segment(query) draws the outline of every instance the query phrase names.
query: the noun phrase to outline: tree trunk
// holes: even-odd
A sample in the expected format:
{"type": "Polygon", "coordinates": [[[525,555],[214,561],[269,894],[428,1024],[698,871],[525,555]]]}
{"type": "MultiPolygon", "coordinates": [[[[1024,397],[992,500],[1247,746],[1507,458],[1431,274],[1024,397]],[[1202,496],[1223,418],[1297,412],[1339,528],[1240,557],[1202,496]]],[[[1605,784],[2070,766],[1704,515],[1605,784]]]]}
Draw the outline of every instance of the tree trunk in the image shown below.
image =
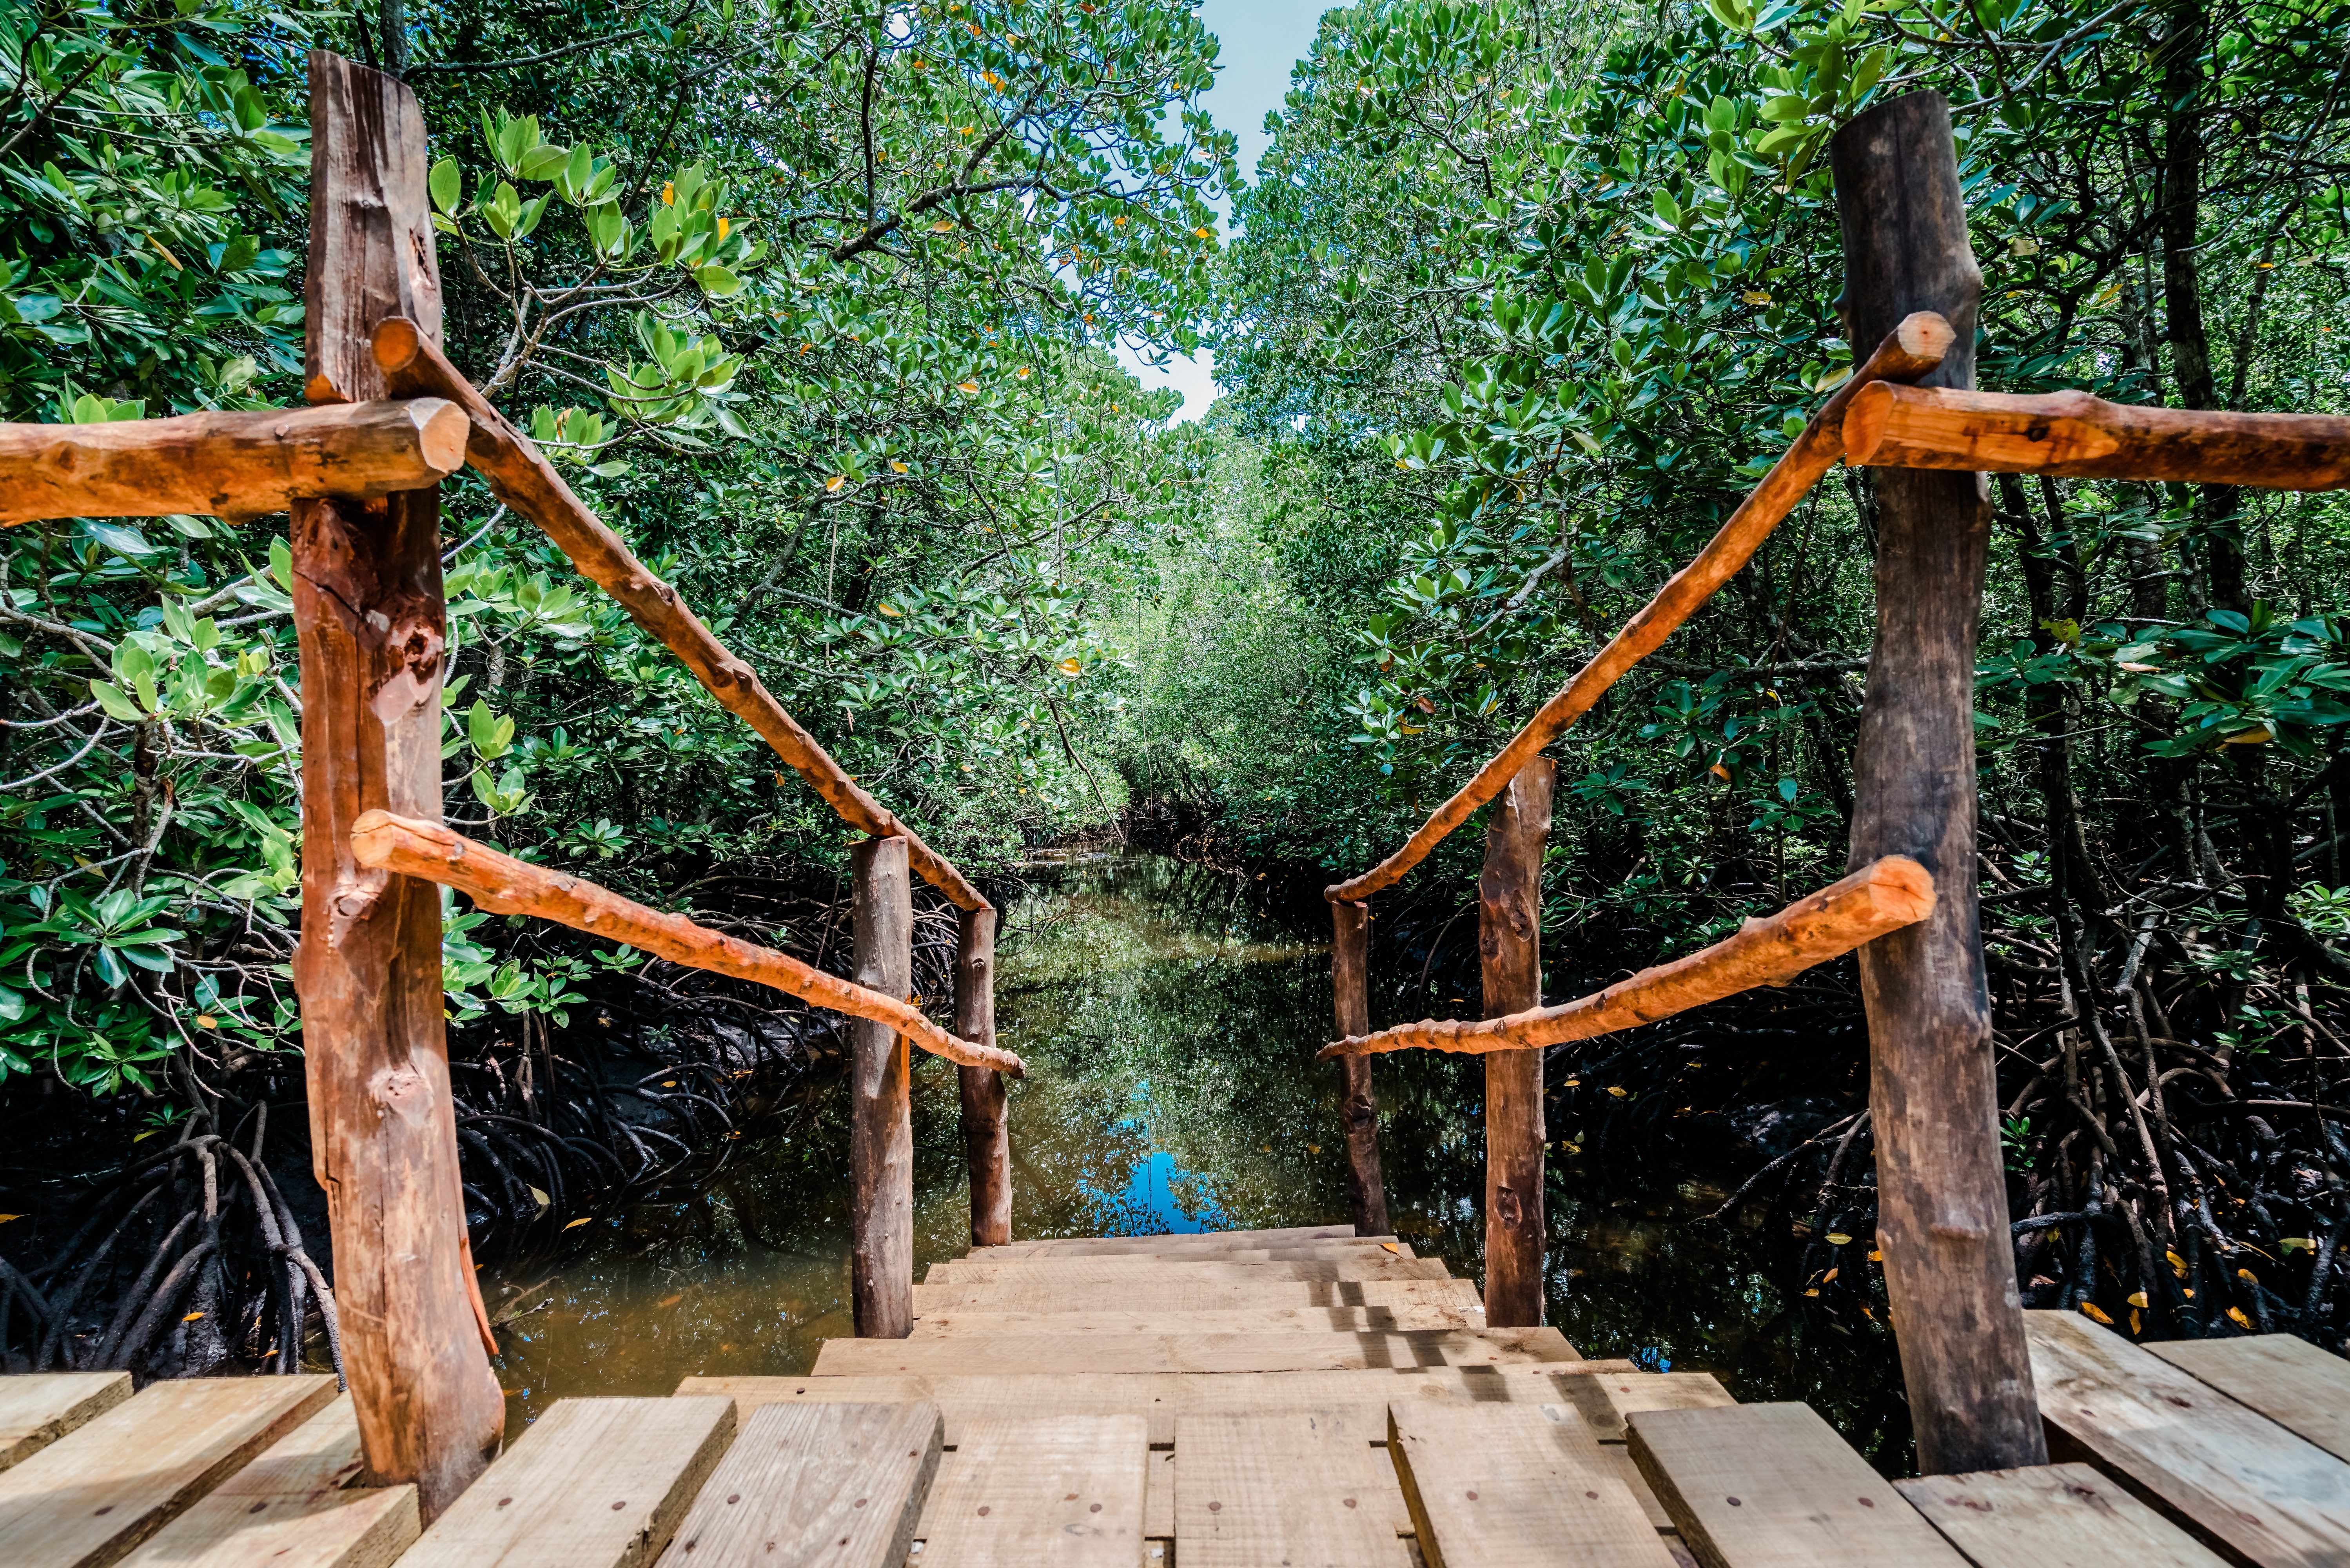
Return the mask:
{"type": "MultiPolygon", "coordinates": [[[[1001,1073],[990,1067],[960,1067],[961,1121],[970,1174],[972,1244],[975,1246],[1001,1245],[1011,1241],[1012,1186],[1010,1169],[1005,1085],[1001,1073]]],[[[954,975],[954,1033],[962,1039],[991,1047],[995,1044],[993,976],[997,912],[990,909],[959,910],[960,932],[954,975]]]]}
{"type": "MultiPolygon", "coordinates": [[[[1343,1059],[1345,1081],[1342,1117],[1347,1151],[1347,1185],[1352,1221],[1358,1235],[1389,1235],[1390,1225],[1379,1158],[1377,1108],[1371,1064],[1367,1057],[1351,1056],[1343,1059]]],[[[1367,903],[1350,902],[1331,904],[1334,925],[1332,964],[1335,1022],[1340,1038],[1368,1033],[1367,956],[1370,914],[1367,903]]]]}
{"type": "MultiPolygon", "coordinates": [[[[1934,875],[1938,903],[1929,919],[1869,943],[1859,960],[1872,1046],[1871,1108],[1880,1186],[1878,1234],[1923,1473],[1946,1473],[2046,1463],[2017,1292],[1999,1135],[1990,1012],[1979,933],[1972,674],[1991,515],[1981,475],[1890,469],[1876,474],[1881,538],[1876,570],[1877,628],[1855,764],[1856,803],[1850,865],[1906,854],[1934,875]]],[[[1957,329],[1957,343],[1927,384],[1970,388],[1981,275],[1970,249],[1946,99],[1922,91],[1877,106],[1849,123],[1833,139],[1832,158],[1842,225],[1851,341],[1874,342],[1910,311],[1937,310],[1957,329]]]]}
{"type": "MultiPolygon", "coordinates": [[[[910,1048],[907,1039],[886,1024],[860,1019],[851,1024],[852,1304],[857,1336],[906,1338],[912,1324],[910,1048]]],[[[907,840],[895,836],[866,839],[852,848],[855,979],[859,984],[896,999],[910,996],[912,917],[907,840]]]]}
{"type": "MultiPolygon", "coordinates": [[[[1543,1051],[1539,1048],[1493,1053],[1486,1056],[1486,1315],[1492,1327],[1534,1326],[1544,1322],[1544,1253],[1543,1051]]],[[[1540,918],[1543,857],[1551,820],[1555,763],[1540,756],[1518,772],[1494,806],[1479,890],[1483,1012],[1489,1019],[1541,1005],[1540,918]]]]}
{"type": "MultiPolygon", "coordinates": [[[[369,501],[304,500],[294,507],[290,543],[303,696],[303,916],[295,967],[301,1006],[315,1173],[328,1195],[344,1360],[369,1468],[379,1483],[416,1482],[427,1521],[442,1511],[487,1464],[504,1434],[504,1403],[484,1347],[489,1333],[471,1267],[446,1054],[438,887],[358,865],[348,837],[354,820],[372,807],[439,823],[441,712],[445,630],[435,489],[369,501]]],[[[403,312],[437,334],[442,305],[427,214],[425,133],[412,95],[391,79],[322,51],[309,57],[313,127],[312,213],[307,304],[308,387],[314,402],[383,397],[367,343],[375,320],[403,312]]]]}

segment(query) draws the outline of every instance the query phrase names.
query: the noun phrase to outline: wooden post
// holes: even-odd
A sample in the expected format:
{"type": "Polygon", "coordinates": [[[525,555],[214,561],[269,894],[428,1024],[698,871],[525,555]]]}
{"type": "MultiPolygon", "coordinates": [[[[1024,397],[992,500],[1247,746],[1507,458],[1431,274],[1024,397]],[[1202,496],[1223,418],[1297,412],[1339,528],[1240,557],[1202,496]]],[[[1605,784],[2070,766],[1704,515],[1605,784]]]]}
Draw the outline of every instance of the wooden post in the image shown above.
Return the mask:
{"type": "MultiPolygon", "coordinates": [[[[2046,1463],[2017,1290],[1998,1129],[1991,1020],[1977,917],[1973,668],[1990,524],[1988,488],[1981,474],[1887,468],[1873,472],[1877,511],[1877,627],[1856,752],[1850,865],[1904,854],[1933,875],[1937,902],[1928,920],[1880,938],[1860,950],[1860,971],[1871,1038],[1871,1106],[1879,1189],[1877,1231],[1922,1473],[1957,1473],[2046,1463]]],[[[1871,342],[1910,310],[1939,311],[1956,329],[1956,342],[1927,385],[1970,388],[1981,275],[1969,245],[1948,106],[1941,95],[1919,91],[1875,107],[1841,129],[1830,148],[1842,227],[1849,340],[1871,342]]]]}
{"type": "MultiPolygon", "coordinates": [[[[1358,1235],[1389,1235],[1390,1224],[1379,1159],[1377,1109],[1371,1066],[1367,1057],[1347,1057],[1342,1118],[1347,1149],[1347,1183],[1352,1221],[1358,1235]]],[[[1368,1033],[1367,958],[1370,914],[1367,902],[1340,902],[1330,905],[1334,922],[1332,965],[1335,1018],[1341,1037],[1368,1033]]]]}
{"type": "MultiPolygon", "coordinates": [[[[1001,1245],[1011,1241],[1011,1184],[1005,1087],[1002,1073],[982,1065],[960,1067],[961,1122],[969,1168],[971,1194],[971,1237],[973,1247],[1001,1245]]],[[[954,1031],[960,1038],[992,1048],[995,1044],[993,979],[997,913],[993,908],[959,910],[959,941],[955,966],[954,1031]]]]}
{"type": "MultiPolygon", "coordinates": [[[[378,1483],[416,1482],[425,1519],[440,1513],[485,1466],[502,1438],[505,1403],[487,1361],[488,1330],[471,1269],[445,1045],[438,887],[357,863],[348,836],[361,812],[378,807],[437,824],[442,816],[440,742],[445,630],[435,489],[372,500],[296,502],[290,532],[303,708],[303,918],[296,961],[316,1176],[328,1194],[343,1355],[368,1465],[378,1483]]],[[[415,99],[398,81],[322,51],[308,57],[313,123],[312,213],[306,290],[308,389],[313,402],[359,401],[385,395],[368,343],[375,320],[399,312],[439,330],[441,299],[426,195],[427,145],[415,99]]]]}
{"type": "MultiPolygon", "coordinates": [[[[851,1024],[852,1301],[856,1334],[861,1337],[903,1338],[910,1334],[912,1318],[910,1054],[906,1038],[886,1024],[860,1019],[851,1024]]],[[[852,851],[854,950],[857,983],[900,1000],[910,995],[912,918],[907,841],[894,836],[862,840],[852,851]]]]}
{"type": "MultiPolygon", "coordinates": [[[[1539,1326],[1544,1315],[1544,1121],[1542,1049],[1500,1051],[1486,1056],[1486,1316],[1492,1327],[1539,1326]]],[[[1543,860],[1551,820],[1555,763],[1539,756],[1521,769],[1497,801],[1489,823],[1486,856],[1479,885],[1483,1011],[1490,1019],[1541,1005],[1540,917],[1543,860]]]]}

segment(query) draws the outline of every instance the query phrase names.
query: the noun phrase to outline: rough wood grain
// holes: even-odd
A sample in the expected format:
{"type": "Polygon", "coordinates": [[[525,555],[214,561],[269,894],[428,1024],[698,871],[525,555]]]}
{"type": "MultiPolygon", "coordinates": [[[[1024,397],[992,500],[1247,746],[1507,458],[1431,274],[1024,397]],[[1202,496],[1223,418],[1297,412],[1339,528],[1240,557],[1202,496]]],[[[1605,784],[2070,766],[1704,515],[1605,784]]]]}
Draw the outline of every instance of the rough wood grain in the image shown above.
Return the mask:
{"type": "Polygon", "coordinates": [[[42,1568],[102,1568],[120,1560],[334,1398],[333,1377],[303,1374],[297,1376],[203,1379],[160,1383],[108,1410],[0,1475],[0,1563],[38,1565],[42,1568]]]}
{"type": "Polygon", "coordinates": [[[1191,1282],[1365,1282],[1430,1281],[1450,1278],[1441,1259],[1391,1256],[1327,1259],[1273,1259],[1231,1262],[1144,1256],[1063,1259],[995,1259],[985,1254],[932,1264],[925,1282],[939,1284],[974,1284],[1029,1279],[1051,1280],[1071,1286],[1094,1282],[1167,1283],[1179,1285],[1191,1282]]]}
{"type": "MultiPolygon", "coordinates": [[[[1011,1241],[1012,1188],[1005,1087],[1001,1071],[991,1065],[965,1064],[959,1071],[961,1122],[971,1189],[971,1241],[975,1248],[997,1246],[1011,1241]]],[[[959,935],[954,971],[954,1025],[957,1035],[989,1050],[997,1047],[994,999],[996,910],[990,909],[959,910],[959,935]]]]}
{"type": "MultiPolygon", "coordinates": [[[[849,1107],[850,1136],[852,1303],[857,1333],[866,1338],[903,1339],[911,1328],[913,1141],[910,1122],[911,1072],[907,1038],[889,1025],[860,1019],[850,1029],[849,1107]]],[[[897,1000],[910,996],[912,918],[906,842],[899,838],[868,838],[851,849],[854,949],[858,981],[870,991],[897,1000]]]]}
{"type": "Polygon", "coordinates": [[[1965,1561],[1817,1414],[1800,1402],[1637,1412],[1630,1417],[1630,1453],[1695,1556],[1709,1568],[1812,1568],[1828,1563],[1846,1568],[1960,1568],[1965,1561]]]}
{"type": "Polygon", "coordinates": [[[1278,1414],[1185,1415],[1176,1420],[1175,1526],[1179,1562],[1186,1568],[1263,1568],[1275,1563],[1305,1568],[1400,1568],[1409,1561],[1380,1493],[1369,1487],[1365,1459],[1380,1425],[1367,1425],[1353,1412],[1320,1410],[1278,1414]]]}
{"type": "MultiPolygon", "coordinates": [[[[1544,1121],[1542,1051],[1514,1048],[1488,1054],[1485,1064],[1485,1301],[1488,1322],[1496,1327],[1539,1324],[1544,1313],[1544,1121]]],[[[1526,763],[1499,798],[1489,819],[1486,851],[1479,883],[1479,934],[1483,1012],[1489,1020],[1522,1013],[1542,1005],[1541,940],[1542,868],[1551,820],[1556,763],[1540,756],[1526,763]]]]}
{"type": "Polygon", "coordinates": [[[962,909],[992,908],[961,872],[857,784],[765,689],[751,667],[723,646],[671,587],[646,568],[623,540],[581,502],[532,442],[503,418],[451,365],[438,347],[436,323],[386,319],[375,329],[373,356],[390,384],[408,395],[432,395],[456,402],[472,421],[466,461],[487,480],[494,494],[546,533],[582,573],[610,595],[638,623],[674,653],[720,703],[746,722],[848,825],[871,836],[906,838],[911,868],[962,909]]]}
{"type": "MultiPolygon", "coordinates": [[[[1909,857],[1932,875],[1936,898],[1929,917],[1862,947],[1859,964],[1871,1040],[1871,1107],[1880,1189],[1878,1231],[1921,1469],[1934,1474],[2037,1465],[2046,1459],[2022,1338],[1996,1109],[1991,1019],[1978,923],[1973,670],[1991,516],[1981,475],[1889,469],[1875,473],[1877,625],[1856,749],[1849,862],[1856,869],[1889,856],[1909,857]]],[[[1947,102],[1922,91],[1879,103],[1850,120],[1830,142],[1847,275],[1848,337],[1865,342],[1913,311],[1937,311],[1956,331],[1931,384],[1970,388],[1981,275],[1970,249],[1947,102]]]]}
{"type": "Polygon", "coordinates": [[[941,1477],[920,1524],[924,1544],[917,1562],[930,1568],[1141,1568],[1148,1457],[1144,1419],[1132,1414],[973,1420],[962,1432],[952,1468],[941,1477]]]}
{"type": "Polygon", "coordinates": [[[365,1464],[353,1401],[345,1394],[234,1474],[125,1560],[125,1568],[386,1568],[417,1538],[421,1526],[415,1487],[367,1488],[353,1484],[363,1478],[365,1464]]]}
{"type": "Polygon", "coordinates": [[[1402,1484],[1422,1557],[1430,1568],[1671,1568],[1671,1559],[1639,1503],[1620,1479],[1575,1410],[1555,1403],[1485,1408],[1423,1402],[1390,1407],[1388,1449],[1402,1484]]]}
{"type": "Polygon", "coordinates": [[[2124,480],[2189,482],[2302,491],[2329,491],[2350,486],[2350,418],[2295,413],[2254,413],[2117,405],[2076,389],[2037,395],[1990,393],[1958,388],[1911,388],[1881,384],[1862,389],[1846,413],[1843,429],[1848,461],[1857,465],[2033,473],[2124,480]]]}
{"type": "Polygon", "coordinates": [[[1979,1568],[2219,1568],[2225,1561],[2086,1464],[2066,1464],[1970,1474],[1896,1480],[1895,1489],[1979,1568]]]}
{"type": "Polygon", "coordinates": [[[1581,1358],[1555,1329],[1538,1328],[1211,1334],[1191,1333],[1124,1336],[1050,1333],[998,1337],[972,1334],[878,1342],[868,1338],[824,1341],[814,1367],[815,1376],[1124,1373],[1248,1373],[1519,1363],[1578,1363],[1581,1358]]]}
{"type": "Polygon", "coordinates": [[[1047,1273],[1032,1272],[1016,1279],[915,1284],[914,1306],[920,1315],[956,1310],[1015,1311],[1238,1311],[1262,1306],[1451,1306],[1482,1314],[1482,1306],[1472,1282],[1461,1280],[1304,1281],[1258,1278],[1253,1269],[1237,1277],[1153,1276],[1063,1282],[1047,1273]]]}
{"type": "Polygon", "coordinates": [[[1654,650],[1747,563],[1774,527],[1843,454],[1841,431],[1846,408],[1859,389],[1876,380],[1914,381],[1931,372],[1955,343],[1951,324],[1928,312],[1892,325],[1876,350],[1816,412],[1800,435],[1690,564],[1679,572],[1465,785],[1434,812],[1399,850],[1367,872],[1325,889],[1325,898],[1333,903],[1364,899],[1400,879],[1577,720],[1623,675],[1654,650]]]}
{"type": "Polygon", "coordinates": [[[2350,1363],[2294,1335],[2279,1334],[2223,1340],[2175,1341],[2145,1345],[2146,1350],[2335,1456],[2350,1461],[2350,1363]]]}
{"type": "Polygon", "coordinates": [[[1304,1249],[1332,1250],[1327,1255],[1382,1251],[1391,1255],[1412,1255],[1391,1235],[1357,1235],[1341,1226],[1326,1231],[1268,1232],[1256,1241],[1231,1240],[1213,1234],[1157,1238],[1109,1238],[1061,1241],[1016,1241],[988,1251],[988,1259],[1149,1256],[1194,1261],[1229,1261],[1236,1252],[1255,1255],[1304,1249]]]}
{"type": "Polygon", "coordinates": [[[1565,1043],[1644,1025],[1758,986],[1777,985],[1889,932],[1915,924],[1930,915],[1934,900],[1933,879],[1918,863],[1899,855],[1877,859],[1768,918],[1751,919],[1728,939],[1669,963],[1651,967],[1590,995],[1553,1007],[1538,1007],[1479,1022],[1430,1020],[1336,1042],[1322,1049],[1322,1057],[1414,1048],[1478,1054],[1565,1043]]]}
{"type": "Polygon", "coordinates": [[[286,509],[293,498],[332,494],[368,500],[429,486],[461,466],[469,422],[462,410],[442,399],[245,412],[210,411],[159,419],[87,424],[0,424],[0,525],[47,518],[210,514],[242,521],[286,509]]]}
{"type": "Polygon", "coordinates": [[[2091,1462],[2218,1551],[2241,1562],[2293,1565],[2350,1563],[2350,1465],[2078,1314],[2034,1312],[2025,1314],[2041,1413],[2091,1462]]]}
{"type": "MultiPolygon", "coordinates": [[[[343,1357],[371,1471],[384,1482],[416,1481],[428,1521],[481,1471],[503,1434],[505,1403],[488,1364],[488,1330],[471,1268],[446,1054],[438,888],[430,882],[359,865],[348,846],[351,826],[370,808],[436,824],[442,814],[440,753],[446,637],[436,492],[421,489],[369,503],[300,500],[292,514],[293,594],[302,681],[303,920],[293,968],[301,1007],[314,1172],[328,1193],[343,1357]]],[[[310,400],[361,402],[385,395],[367,335],[384,316],[404,313],[437,337],[441,305],[425,184],[429,150],[415,98],[397,80],[319,50],[308,57],[313,154],[305,321],[310,400]]]]}
{"type": "Polygon", "coordinates": [[[1703,1372],[1606,1374],[1559,1378],[1559,1386],[1604,1444],[1627,1441],[1628,1416],[1635,1411],[1725,1407],[1736,1403],[1713,1376],[1703,1372]]]}
{"type": "Polygon", "coordinates": [[[1252,1231],[1202,1231],[1123,1236],[1079,1237],[1030,1240],[1011,1243],[1008,1251],[995,1255],[1083,1255],[1126,1251],[1152,1251],[1180,1246],[1205,1246],[1244,1249],[1320,1241],[1359,1239],[1357,1230],[1350,1225],[1327,1225],[1252,1231]]]}
{"type": "Polygon", "coordinates": [[[14,1374],[0,1377],[0,1472],[6,1469],[130,1397],[133,1380],[128,1371],[14,1374]]]}
{"type": "Polygon", "coordinates": [[[654,1562],[735,1433],[733,1405],[723,1397],[566,1398],[552,1405],[400,1560],[400,1568],[637,1568],[654,1562]]]}
{"type": "Polygon", "coordinates": [[[940,1461],[944,1428],[936,1405],[920,1401],[906,1404],[769,1405],[743,1420],[738,1438],[701,1490],[661,1561],[673,1568],[902,1568],[940,1461]]]}
{"type": "Polygon", "coordinates": [[[1439,1307],[1273,1307],[1222,1312],[993,1313],[954,1311],[916,1318],[912,1338],[935,1338],[982,1335],[1055,1334],[1124,1337],[1188,1334],[1267,1334],[1298,1332],[1319,1334],[1379,1331],[1484,1328],[1482,1315],[1449,1305],[1439,1307]]]}
{"type": "Polygon", "coordinates": [[[591,882],[511,857],[439,825],[371,809],[352,823],[350,854],[360,867],[454,887],[484,910],[543,918],[610,940],[625,942],[679,963],[764,984],[827,1009],[885,1024],[949,1060],[1022,1073],[1021,1059],[1010,1053],[952,1036],[903,1001],[837,978],[785,953],[757,946],[677,915],[654,910],[591,882]]]}
{"type": "MultiPolygon", "coordinates": [[[[1346,1064],[1341,1103],[1341,1123],[1347,1152],[1347,1188],[1354,1231],[1362,1235],[1386,1234],[1390,1226],[1379,1157],[1377,1099],[1370,1064],[1351,1059],[1346,1064]]],[[[1367,969],[1371,916],[1367,904],[1347,901],[1330,905],[1334,926],[1332,965],[1335,1024],[1341,1037],[1369,1033],[1367,969]]]]}

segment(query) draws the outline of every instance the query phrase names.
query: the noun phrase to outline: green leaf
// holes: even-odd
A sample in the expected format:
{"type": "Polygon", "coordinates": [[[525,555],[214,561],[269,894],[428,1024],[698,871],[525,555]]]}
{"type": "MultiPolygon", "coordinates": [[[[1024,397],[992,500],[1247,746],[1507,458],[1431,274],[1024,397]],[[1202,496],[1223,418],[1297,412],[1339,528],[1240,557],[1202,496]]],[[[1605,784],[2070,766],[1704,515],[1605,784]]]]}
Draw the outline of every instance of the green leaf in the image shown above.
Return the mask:
{"type": "Polygon", "coordinates": [[[131,556],[145,556],[158,554],[158,547],[152,545],[136,528],[124,524],[92,519],[83,519],[80,525],[83,533],[101,545],[120,554],[131,556]]]}
{"type": "Polygon", "coordinates": [[[141,722],[149,717],[120,689],[109,682],[93,680],[88,683],[91,693],[109,717],[124,722],[141,722]]]}
{"type": "Polygon", "coordinates": [[[433,166],[428,180],[429,191],[434,204],[442,213],[454,214],[462,200],[463,183],[462,171],[456,158],[443,158],[433,166]]]}
{"type": "MultiPolygon", "coordinates": [[[[575,157],[574,150],[549,144],[535,148],[520,158],[516,171],[519,178],[535,181],[553,181],[575,157]]],[[[577,156],[588,156],[585,146],[577,150],[577,156]]]]}
{"type": "Polygon", "coordinates": [[[738,292],[742,286],[740,279],[723,265],[711,263],[695,269],[695,278],[706,294],[713,297],[724,297],[738,292]]]}

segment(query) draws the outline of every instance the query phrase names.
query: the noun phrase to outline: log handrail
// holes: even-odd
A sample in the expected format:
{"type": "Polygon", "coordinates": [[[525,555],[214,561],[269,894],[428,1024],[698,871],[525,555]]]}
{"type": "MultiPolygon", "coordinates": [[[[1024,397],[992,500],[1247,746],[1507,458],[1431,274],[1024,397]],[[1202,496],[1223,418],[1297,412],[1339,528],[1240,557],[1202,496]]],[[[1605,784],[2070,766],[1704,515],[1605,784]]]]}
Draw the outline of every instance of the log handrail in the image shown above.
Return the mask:
{"type": "Polygon", "coordinates": [[[353,854],[360,865],[444,885],[463,892],[483,910],[539,918],[634,946],[679,964],[762,983],[823,1008],[884,1023],[926,1051],[963,1065],[989,1067],[1018,1076],[1025,1075],[1022,1058],[1007,1050],[957,1039],[907,1002],[833,976],[786,954],[743,940],[677,915],[657,911],[587,880],[521,860],[441,826],[377,810],[367,811],[355,821],[349,836],[353,854]]]}
{"type": "Polygon", "coordinates": [[[510,425],[407,318],[392,316],[375,327],[372,349],[389,384],[398,391],[442,397],[457,404],[472,421],[464,460],[485,478],[496,497],[545,532],[582,573],[611,595],[638,624],[669,648],[723,705],[743,719],[849,825],[872,836],[907,839],[910,868],[964,910],[993,908],[955,867],[858,785],[765,689],[750,665],[725,649],[671,587],[649,570],[619,535],[584,504],[530,440],[510,425]]]}
{"type": "Polygon", "coordinates": [[[1774,527],[1843,454],[1845,410],[1863,388],[1879,380],[1914,380],[1937,368],[1955,338],[1950,325],[1939,315],[1922,311],[1908,317],[1818,410],[1794,441],[1691,563],[1673,577],[1470,782],[1430,815],[1402,848],[1368,871],[1324,889],[1331,903],[1362,900],[1400,879],[1589,709],[1610,686],[1656,649],[1746,564],[1774,527]]]}
{"type": "Polygon", "coordinates": [[[1644,970],[1596,993],[1556,1006],[1534,1008],[1485,1021],[1425,1021],[1334,1042],[1317,1053],[1317,1060],[1416,1048],[1476,1054],[1527,1049],[1588,1038],[1652,1023],[1758,986],[1775,986],[1876,939],[1924,919],[1936,903],[1932,877],[1916,860],[1895,855],[1878,859],[1771,917],[1748,920],[1735,935],[1681,959],[1644,970]]]}
{"type": "Polygon", "coordinates": [[[2350,418],[2310,414],[2189,410],[2116,404],[2078,390],[2027,395],[1878,384],[1859,391],[1844,414],[1843,434],[1848,460],[1856,466],[1899,467],[2141,481],[2176,481],[2304,491],[2329,491],[2350,487],[2350,418]]]}
{"type": "Polygon", "coordinates": [[[431,487],[463,464],[468,432],[468,416],[456,403],[435,396],[312,408],[200,412],[159,419],[67,424],[0,424],[0,526],[56,518],[205,514],[242,520],[284,510],[296,499],[334,495],[366,500],[431,487]]]}

